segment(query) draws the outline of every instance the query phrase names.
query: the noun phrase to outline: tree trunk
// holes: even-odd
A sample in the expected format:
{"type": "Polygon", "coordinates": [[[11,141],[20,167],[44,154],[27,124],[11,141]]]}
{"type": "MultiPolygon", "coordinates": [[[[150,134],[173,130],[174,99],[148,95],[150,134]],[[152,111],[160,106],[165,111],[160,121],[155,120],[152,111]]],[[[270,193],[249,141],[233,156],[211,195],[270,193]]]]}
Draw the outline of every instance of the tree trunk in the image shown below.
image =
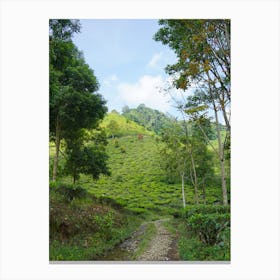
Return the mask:
{"type": "Polygon", "coordinates": [[[182,193],[183,205],[184,210],[186,206],[185,194],[184,185],[184,171],[181,175],[182,179],[182,193]]]}
{"type": "Polygon", "coordinates": [[[191,145],[190,146],[190,149],[188,149],[188,152],[190,156],[191,160],[192,166],[194,177],[194,183],[195,197],[195,201],[197,205],[198,203],[198,187],[197,189],[198,183],[196,171],[194,158],[192,152],[192,146],[189,140],[189,135],[187,125],[185,119],[184,119],[185,135],[186,133],[187,144],[191,145]]]}
{"type": "Polygon", "coordinates": [[[205,206],[206,204],[206,189],[204,179],[202,183],[203,193],[203,200],[205,206]]]}
{"type": "Polygon", "coordinates": [[[221,169],[221,174],[223,202],[224,205],[228,205],[227,190],[226,181],[225,166],[224,147],[224,146],[221,139],[220,129],[219,128],[218,111],[217,107],[215,103],[215,99],[212,93],[212,90],[210,82],[210,76],[208,72],[207,73],[208,79],[208,83],[209,91],[212,101],[212,103],[215,115],[216,127],[217,135],[218,139],[219,153],[219,158],[221,169]]]}
{"type": "Polygon", "coordinates": [[[56,181],[57,175],[58,166],[59,154],[60,147],[61,135],[59,119],[57,116],[56,128],[55,143],[55,153],[53,167],[53,176],[52,180],[55,181],[56,181]]]}
{"type": "Polygon", "coordinates": [[[224,205],[228,205],[227,190],[226,184],[225,163],[224,152],[223,145],[221,139],[220,131],[219,127],[218,116],[216,107],[214,104],[215,117],[216,123],[216,127],[218,139],[219,151],[219,157],[221,168],[221,175],[222,185],[223,203],[224,205]]]}
{"type": "Polygon", "coordinates": [[[219,104],[220,102],[222,112],[226,126],[229,132],[231,132],[231,127],[227,114],[224,103],[224,101],[219,98],[219,104]]]}
{"type": "Polygon", "coordinates": [[[198,198],[198,186],[197,188],[198,183],[195,165],[194,160],[192,153],[192,152],[190,153],[191,157],[192,166],[194,178],[194,185],[195,197],[195,201],[197,205],[199,203],[198,198]]]}

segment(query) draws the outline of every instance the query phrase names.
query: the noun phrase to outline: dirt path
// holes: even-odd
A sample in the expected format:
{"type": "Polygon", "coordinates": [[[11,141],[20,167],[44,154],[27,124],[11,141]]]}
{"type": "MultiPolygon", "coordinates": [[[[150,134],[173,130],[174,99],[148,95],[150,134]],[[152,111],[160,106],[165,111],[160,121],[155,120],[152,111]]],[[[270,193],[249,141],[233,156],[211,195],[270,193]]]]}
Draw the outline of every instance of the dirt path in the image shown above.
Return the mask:
{"type": "Polygon", "coordinates": [[[169,219],[163,219],[150,222],[143,223],[138,229],[138,230],[134,232],[130,238],[126,240],[101,260],[132,261],[130,260],[143,261],[174,261],[179,260],[179,256],[177,246],[177,241],[176,237],[169,232],[163,224],[165,222],[169,221],[169,219]],[[135,258],[139,245],[143,239],[146,231],[149,224],[154,224],[156,229],[156,233],[152,237],[150,241],[144,251],[139,255],[135,258]]]}
{"type": "Polygon", "coordinates": [[[179,257],[177,253],[177,248],[174,248],[175,245],[176,247],[176,243],[170,232],[163,226],[163,222],[168,221],[168,219],[164,219],[166,220],[158,220],[153,222],[155,226],[157,231],[156,235],[152,238],[148,247],[137,259],[137,260],[142,261],[160,261],[179,260],[179,257]]]}

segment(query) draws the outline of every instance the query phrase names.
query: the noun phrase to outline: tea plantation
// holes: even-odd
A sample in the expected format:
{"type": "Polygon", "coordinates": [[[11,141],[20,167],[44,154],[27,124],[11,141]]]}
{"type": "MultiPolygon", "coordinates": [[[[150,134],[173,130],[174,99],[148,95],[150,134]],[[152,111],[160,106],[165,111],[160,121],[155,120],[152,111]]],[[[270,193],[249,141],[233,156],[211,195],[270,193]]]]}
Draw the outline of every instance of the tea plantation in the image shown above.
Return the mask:
{"type": "MultiPolygon", "coordinates": [[[[182,194],[180,177],[176,183],[169,184],[161,164],[160,149],[162,144],[157,135],[113,112],[107,116],[101,125],[106,129],[111,120],[115,120],[117,129],[112,137],[108,132],[106,151],[109,157],[108,162],[111,175],[107,176],[102,175],[98,180],[93,180],[90,176],[82,175],[76,185],[87,191],[84,196],[74,195],[67,200],[67,192],[62,190],[61,186],[71,186],[72,180],[70,176],[61,176],[55,184],[51,182],[50,203],[50,223],[51,230],[50,243],[50,260],[94,260],[123,240],[144,221],[159,219],[164,217],[177,218],[170,224],[180,237],[179,244],[179,250],[182,259],[191,260],[224,260],[229,258],[227,242],[227,253],[223,253],[223,248],[219,250],[217,256],[211,250],[216,244],[207,244],[207,250],[206,255],[192,255],[185,253],[195,246],[201,245],[199,249],[202,253],[203,243],[193,236],[186,236],[186,226],[191,226],[185,222],[187,218],[182,211],[182,194]],[[94,221],[91,230],[89,226],[90,221],[94,221]]],[[[206,187],[206,204],[221,204],[221,190],[219,184],[206,187]]],[[[189,185],[185,185],[186,204],[190,206],[194,204],[194,189],[189,185]]],[[[199,190],[200,198],[203,204],[203,192],[199,190]]],[[[50,147],[50,154],[52,159],[53,146],[50,147]]],[[[60,162],[62,170],[63,157],[60,162]]]]}

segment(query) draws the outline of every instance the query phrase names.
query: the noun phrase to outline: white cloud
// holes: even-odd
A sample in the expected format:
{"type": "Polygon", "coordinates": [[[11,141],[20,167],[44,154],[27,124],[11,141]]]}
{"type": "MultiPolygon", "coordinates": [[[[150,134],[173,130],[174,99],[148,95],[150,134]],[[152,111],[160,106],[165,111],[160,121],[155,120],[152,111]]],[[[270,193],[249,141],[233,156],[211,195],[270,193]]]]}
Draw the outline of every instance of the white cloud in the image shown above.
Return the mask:
{"type": "Polygon", "coordinates": [[[169,100],[169,96],[162,94],[162,89],[165,88],[165,80],[160,76],[151,76],[145,75],[140,78],[135,84],[124,83],[118,84],[118,93],[119,97],[123,100],[125,104],[131,107],[135,107],[142,103],[151,108],[159,110],[163,112],[167,112],[170,108],[169,100]]]}
{"type": "Polygon", "coordinates": [[[157,53],[154,54],[150,60],[147,65],[148,68],[155,70],[161,70],[163,71],[165,67],[169,64],[173,64],[176,63],[177,59],[177,57],[175,53],[169,50],[164,50],[164,51],[157,53]]]}
{"type": "Polygon", "coordinates": [[[111,85],[112,83],[118,81],[118,78],[116,74],[114,74],[109,77],[103,80],[103,84],[107,86],[111,85]]]}
{"type": "Polygon", "coordinates": [[[162,57],[163,53],[161,52],[159,53],[154,54],[151,60],[149,61],[148,66],[152,68],[156,68],[160,66],[158,64],[162,57]]]}
{"type": "Polygon", "coordinates": [[[111,76],[111,80],[114,81],[118,81],[118,78],[116,74],[114,74],[111,76]]]}

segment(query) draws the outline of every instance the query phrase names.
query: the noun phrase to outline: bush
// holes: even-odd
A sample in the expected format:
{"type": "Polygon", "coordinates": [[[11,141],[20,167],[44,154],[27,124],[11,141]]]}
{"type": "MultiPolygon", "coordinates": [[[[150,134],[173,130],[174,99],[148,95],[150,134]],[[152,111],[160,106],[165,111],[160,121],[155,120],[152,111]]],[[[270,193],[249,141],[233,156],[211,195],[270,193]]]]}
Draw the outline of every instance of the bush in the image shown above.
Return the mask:
{"type": "Polygon", "coordinates": [[[111,198],[107,197],[101,197],[97,198],[98,199],[96,200],[100,203],[104,205],[108,205],[117,210],[123,210],[123,204],[122,204],[111,198]]]}
{"type": "Polygon", "coordinates": [[[196,214],[212,214],[216,213],[217,214],[221,214],[230,213],[230,208],[229,206],[219,205],[207,205],[202,204],[198,205],[188,205],[183,212],[183,217],[187,218],[187,219],[196,214]]]}
{"type": "Polygon", "coordinates": [[[56,192],[62,195],[66,201],[70,202],[71,201],[74,199],[78,198],[84,198],[87,196],[87,192],[83,187],[76,185],[67,184],[63,184],[63,185],[54,186],[56,192]]]}
{"type": "Polygon", "coordinates": [[[115,213],[111,211],[110,211],[105,214],[101,215],[95,215],[94,218],[95,223],[97,224],[99,233],[105,240],[109,240],[112,236],[112,228],[114,223],[114,219],[115,213]]]}
{"type": "Polygon", "coordinates": [[[226,213],[227,214],[216,214],[218,213],[210,214],[204,214],[198,213],[200,214],[195,214],[190,217],[187,222],[188,229],[190,229],[204,244],[211,245],[215,245],[223,241],[223,234],[222,234],[224,230],[230,228],[230,214],[226,213]]]}
{"type": "Polygon", "coordinates": [[[124,147],[122,145],[120,148],[121,153],[126,153],[126,151],[124,147]]]}
{"type": "Polygon", "coordinates": [[[143,214],[147,212],[147,210],[143,208],[133,207],[135,208],[130,208],[130,209],[134,214],[138,215],[143,214]]]}
{"type": "Polygon", "coordinates": [[[223,245],[220,244],[212,246],[204,244],[194,237],[188,237],[184,236],[179,239],[179,253],[182,260],[191,261],[226,261],[230,260],[230,248],[229,237],[223,244],[223,245]]]}
{"type": "Polygon", "coordinates": [[[114,147],[118,148],[119,147],[119,143],[117,139],[114,139],[113,142],[114,147]]]}

